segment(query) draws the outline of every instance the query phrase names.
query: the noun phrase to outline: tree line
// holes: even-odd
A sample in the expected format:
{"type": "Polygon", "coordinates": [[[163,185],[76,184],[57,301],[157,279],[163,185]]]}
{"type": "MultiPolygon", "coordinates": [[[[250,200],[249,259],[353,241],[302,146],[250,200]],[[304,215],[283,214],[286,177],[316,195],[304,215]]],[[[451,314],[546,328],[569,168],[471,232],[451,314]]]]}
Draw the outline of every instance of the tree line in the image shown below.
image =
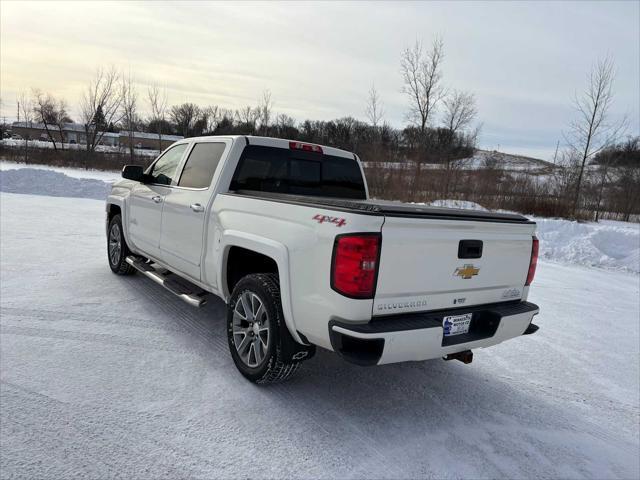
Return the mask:
{"type": "MultiPolygon", "coordinates": [[[[386,120],[383,100],[373,83],[363,106],[365,121],[348,116],[329,121],[307,120],[299,121],[275,110],[271,92],[265,89],[256,105],[232,108],[188,102],[169,105],[167,90],[152,84],[142,91],[132,76],[111,67],[99,68],[84,90],[80,103],[80,122],[85,129],[87,158],[93,156],[105,132],[125,132],[129,135],[128,150],[129,162],[137,162],[133,134],[137,131],[157,134],[160,149],[164,135],[192,136],[241,134],[279,137],[333,146],[353,151],[365,162],[365,169],[372,194],[380,198],[424,202],[440,198],[473,200],[488,207],[510,209],[527,213],[599,220],[603,215],[627,218],[640,213],[640,161],[638,157],[638,138],[626,138],[627,120],[613,121],[611,115],[614,99],[615,68],[613,58],[608,56],[598,61],[589,73],[585,90],[574,98],[575,116],[564,135],[565,144],[556,167],[542,175],[535,173],[515,174],[504,169],[498,154],[486,157],[481,168],[468,168],[468,160],[476,151],[480,129],[475,94],[446,85],[443,73],[445,54],[443,39],[436,37],[428,46],[419,41],[402,52],[399,62],[403,92],[408,100],[404,128],[394,128],[386,120]]],[[[67,101],[35,89],[18,97],[18,118],[43,123],[56,151],[65,147],[56,138],[56,129],[61,135],[64,124],[71,121],[67,101]]]]}

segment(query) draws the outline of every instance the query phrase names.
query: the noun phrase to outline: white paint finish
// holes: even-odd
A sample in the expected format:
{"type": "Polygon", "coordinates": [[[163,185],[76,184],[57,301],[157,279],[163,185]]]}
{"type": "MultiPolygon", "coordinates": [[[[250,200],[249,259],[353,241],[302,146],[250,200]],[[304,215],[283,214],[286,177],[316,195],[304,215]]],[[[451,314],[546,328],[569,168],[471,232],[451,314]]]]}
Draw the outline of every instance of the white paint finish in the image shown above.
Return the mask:
{"type": "MultiPolygon", "coordinates": [[[[227,137],[202,137],[180,141],[189,144],[178,171],[182,170],[193,143],[222,141],[229,144],[219,163],[210,188],[205,190],[183,189],[175,186],[165,187],[160,232],[154,235],[158,214],[144,202],[153,186],[135,186],[130,209],[134,213],[126,220],[135,249],[140,253],[152,257],[181,275],[228,299],[230,292],[226,284],[227,256],[232,247],[242,247],[268,256],[278,264],[284,319],[294,338],[300,341],[298,330],[314,344],[330,349],[328,322],[333,318],[348,322],[367,322],[374,315],[462,306],[452,302],[463,297],[465,305],[500,302],[505,289],[522,290],[528,266],[533,225],[388,217],[339,211],[324,205],[308,206],[227,194],[230,182],[245,144],[289,148],[289,140],[257,137],[232,136],[227,137]],[[375,301],[349,299],[330,288],[330,270],[334,242],[337,234],[381,231],[382,235],[381,261],[375,301]],[[484,240],[483,258],[476,260],[457,260],[458,241],[462,239],[484,240]],[[479,275],[467,280],[452,275],[455,269],[469,263],[481,268],[479,275]],[[342,227],[330,222],[319,223],[312,218],[318,214],[342,218],[345,222],[342,227]],[[385,305],[413,303],[420,306],[388,309],[385,305]],[[197,203],[206,208],[203,212],[194,212],[189,206],[197,203]],[[141,222],[148,222],[149,226],[141,227],[141,222]]],[[[322,146],[325,153],[352,159],[353,153],[322,146]]]]}
{"type": "Polygon", "coordinates": [[[127,223],[127,227],[129,234],[129,238],[134,248],[153,256],[159,256],[159,250],[163,203],[165,196],[172,190],[167,186],[137,184],[131,191],[128,198],[129,207],[127,212],[124,216],[123,221],[127,223]]]}
{"type": "MultiPolygon", "coordinates": [[[[310,341],[329,349],[328,322],[334,315],[347,320],[366,321],[371,318],[372,300],[351,300],[330,289],[330,265],[335,235],[352,232],[379,231],[383,221],[382,217],[341,212],[331,213],[346,218],[346,225],[342,227],[329,223],[320,224],[312,218],[317,214],[331,212],[322,206],[311,207],[260,200],[248,197],[221,194],[216,198],[213,209],[214,217],[219,224],[215,227],[222,232],[219,263],[223,267],[218,271],[223,293],[230,294],[222,278],[226,270],[226,254],[231,247],[238,246],[264,253],[276,260],[279,268],[283,308],[287,324],[305,334],[310,341]]],[[[210,276],[214,272],[209,272],[205,275],[210,276]]]]}
{"type": "Polygon", "coordinates": [[[172,269],[186,273],[191,277],[201,280],[201,259],[204,245],[204,228],[206,220],[207,206],[211,198],[211,192],[207,189],[197,190],[174,188],[165,198],[162,214],[162,225],[160,239],[160,255],[172,269]],[[197,204],[203,208],[199,212],[190,207],[197,204]]]}
{"type": "Polygon", "coordinates": [[[418,311],[429,310],[467,306],[504,301],[503,294],[508,288],[522,290],[527,274],[535,225],[411,218],[387,217],[382,230],[382,253],[375,300],[374,311],[376,315],[418,311]],[[458,259],[459,241],[466,240],[482,240],[483,246],[482,257],[477,259],[458,259]],[[455,269],[469,265],[479,269],[478,274],[466,279],[455,275],[455,269]],[[415,306],[388,308],[394,305],[404,305],[408,303],[415,306]],[[464,299],[464,303],[458,303],[458,299],[464,299]]]}

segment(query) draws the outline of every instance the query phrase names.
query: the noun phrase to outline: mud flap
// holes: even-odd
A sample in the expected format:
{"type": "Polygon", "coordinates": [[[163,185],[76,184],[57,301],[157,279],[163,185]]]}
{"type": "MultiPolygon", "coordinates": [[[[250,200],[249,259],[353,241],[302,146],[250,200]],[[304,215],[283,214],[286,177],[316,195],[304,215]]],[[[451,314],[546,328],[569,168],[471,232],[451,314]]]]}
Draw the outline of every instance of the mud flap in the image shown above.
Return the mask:
{"type": "Polygon", "coordinates": [[[311,358],[315,355],[316,349],[316,345],[304,345],[299,343],[294,340],[285,323],[283,321],[280,325],[280,350],[283,362],[296,362],[305,361],[311,358]]]}

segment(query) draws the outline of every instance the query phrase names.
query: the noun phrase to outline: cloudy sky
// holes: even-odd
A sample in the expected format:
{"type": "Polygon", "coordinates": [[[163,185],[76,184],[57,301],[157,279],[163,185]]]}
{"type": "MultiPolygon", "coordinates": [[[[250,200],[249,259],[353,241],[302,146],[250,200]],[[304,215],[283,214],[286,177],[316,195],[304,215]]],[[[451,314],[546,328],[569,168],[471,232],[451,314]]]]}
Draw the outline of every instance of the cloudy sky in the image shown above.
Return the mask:
{"type": "Polygon", "coordinates": [[[12,121],[16,115],[16,93],[36,87],[67,99],[75,116],[80,95],[98,66],[113,64],[131,73],[140,86],[141,98],[151,82],[166,86],[170,103],[191,102],[234,108],[257,103],[263,90],[270,89],[277,109],[299,120],[335,118],[350,115],[363,120],[368,88],[375,83],[385,105],[386,120],[398,128],[406,124],[407,99],[401,92],[400,57],[402,50],[419,39],[428,44],[436,34],[445,41],[444,81],[448,87],[472,91],[478,100],[481,146],[550,159],[572,116],[571,102],[574,94],[584,88],[589,69],[597,58],[612,53],[617,66],[615,116],[629,115],[632,134],[640,134],[640,2],[511,2],[399,3],[274,3],[210,4],[203,2],[116,3],[0,2],[0,92],[3,116],[12,121]]]}

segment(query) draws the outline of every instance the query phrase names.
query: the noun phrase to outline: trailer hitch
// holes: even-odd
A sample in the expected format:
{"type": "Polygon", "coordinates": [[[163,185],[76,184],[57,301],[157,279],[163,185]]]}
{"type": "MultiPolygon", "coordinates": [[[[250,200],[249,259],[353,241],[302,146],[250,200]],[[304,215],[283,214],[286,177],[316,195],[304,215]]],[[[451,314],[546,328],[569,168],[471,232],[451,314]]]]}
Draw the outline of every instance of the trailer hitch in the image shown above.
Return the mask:
{"type": "Polygon", "coordinates": [[[465,350],[465,351],[449,354],[443,357],[444,361],[458,360],[465,364],[470,364],[473,359],[473,352],[470,350],[465,350]]]}

